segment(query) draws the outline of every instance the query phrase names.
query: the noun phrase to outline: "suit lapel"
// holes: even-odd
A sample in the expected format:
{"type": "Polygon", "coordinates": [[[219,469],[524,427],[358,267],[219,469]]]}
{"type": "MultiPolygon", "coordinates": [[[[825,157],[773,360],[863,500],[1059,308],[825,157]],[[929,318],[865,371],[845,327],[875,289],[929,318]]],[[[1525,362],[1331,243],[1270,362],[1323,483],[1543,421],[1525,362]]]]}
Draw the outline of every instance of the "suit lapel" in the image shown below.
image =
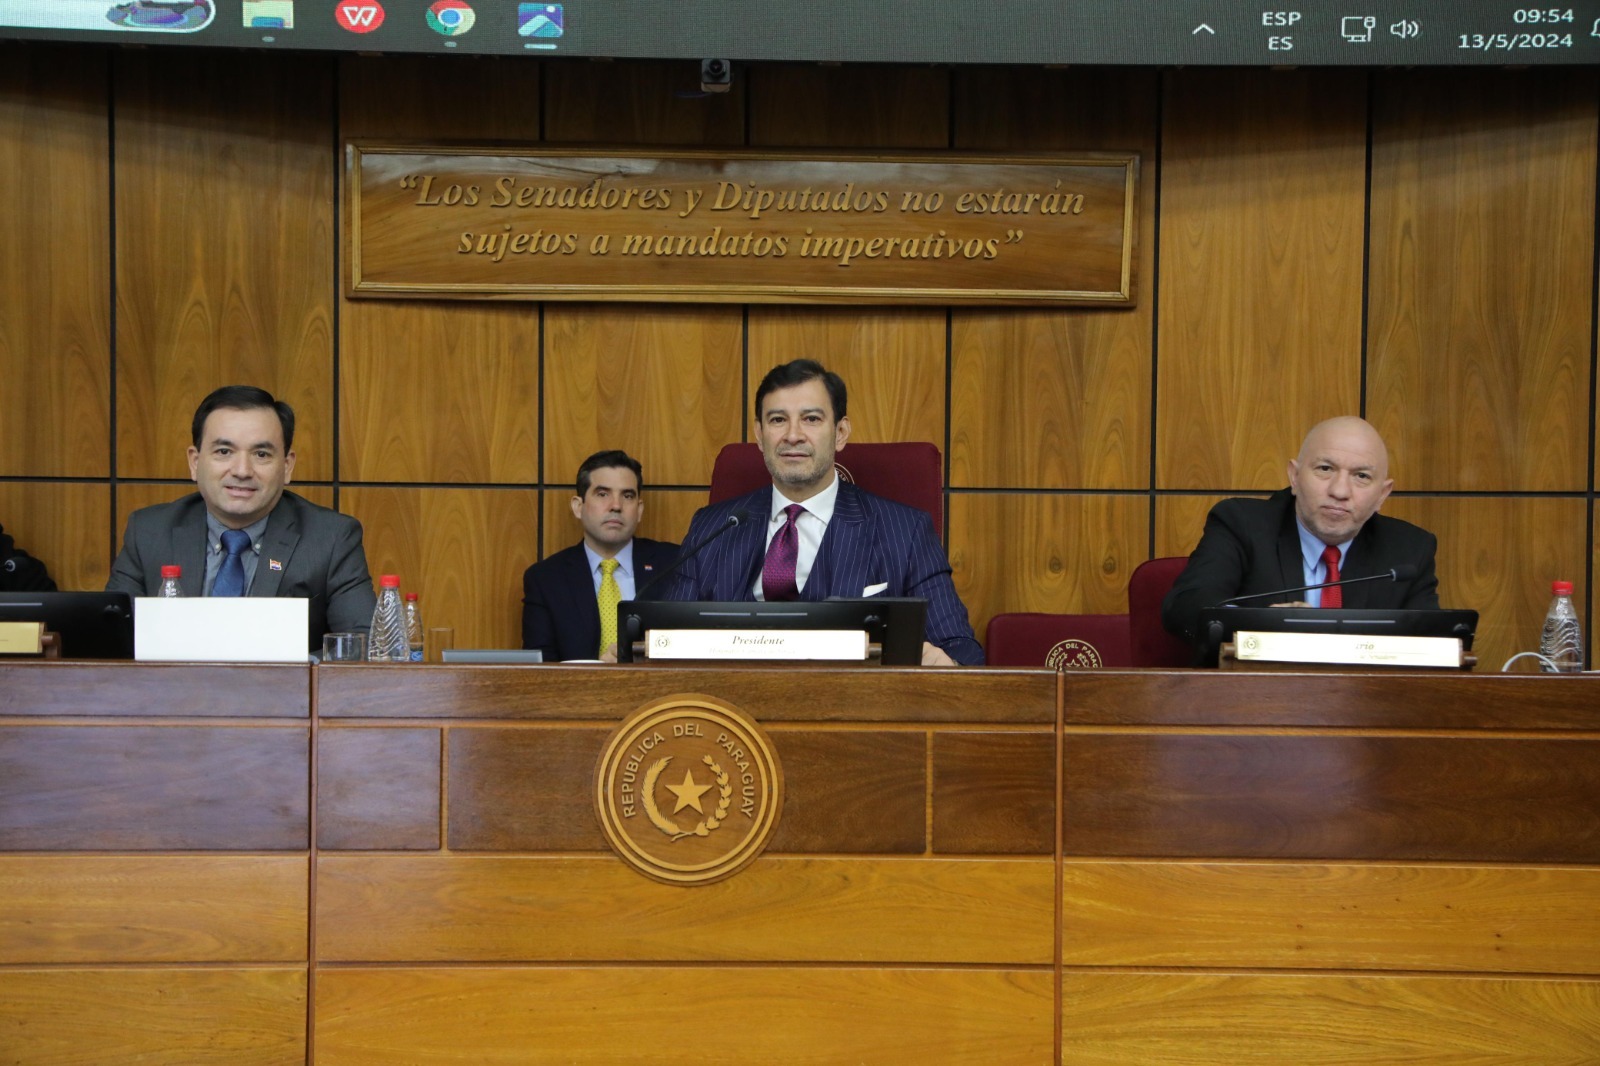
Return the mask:
{"type": "MultiPolygon", "coordinates": [[[[1372,563],[1373,552],[1371,546],[1370,521],[1353,541],[1345,557],[1341,578],[1346,579],[1369,576],[1375,572],[1372,563]]],[[[1344,606],[1351,608],[1364,608],[1368,606],[1373,589],[1380,582],[1365,582],[1360,584],[1343,587],[1342,592],[1344,606]]]]}
{"type": "Polygon", "coordinates": [[[581,644],[591,649],[583,653],[582,657],[592,657],[598,648],[600,633],[599,609],[597,595],[594,589],[592,575],[588,568],[588,557],[581,542],[565,561],[566,574],[563,583],[572,598],[568,606],[576,626],[581,627],[581,644]]]}
{"type": "Polygon", "coordinates": [[[287,493],[273,509],[263,536],[249,595],[253,597],[273,597],[277,595],[284,574],[300,537],[298,521],[287,493]],[[280,565],[276,570],[272,566],[274,561],[280,565]]]}
{"type": "MultiPolygon", "coordinates": [[[[207,512],[203,499],[197,499],[196,504],[173,530],[172,555],[173,561],[182,568],[180,586],[186,596],[197,597],[203,594],[208,533],[206,519],[207,512]]],[[[148,590],[152,596],[159,590],[159,570],[157,570],[153,587],[148,590]]]]}
{"type": "MultiPolygon", "coordinates": [[[[752,588],[764,561],[767,533],[770,520],[773,490],[770,486],[747,497],[744,507],[747,518],[740,527],[723,537],[730,542],[723,550],[716,547],[702,556],[716,552],[715,561],[708,560],[701,564],[712,568],[710,585],[713,599],[728,602],[753,600],[752,588]]],[[[707,583],[701,578],[701,587],[707,583]]]]}
{"type": "Polygon", "coordinates": [[[802,594],[805,600],[821,601],[832,595],[859,597],[864,586],[859,575],[867,553],[862,550],[862,540],[866,529],[865,514],[860,496],[851,483],[841,483],[835,503],[835,507],[802,594]]]}
{"type": "MultiPolygon", "coordinates": [[[[1277,547],[1279,571],[1277,588],[1293,588],[1305,584],[1304,559],[1294,512],[1293,497],[1289,496],[1285,518],[1281,526],[1277,547]]],[[[1266,601],[1258,599],[1252,603],[1257,606],[1266,606],[1266,601]]]]}

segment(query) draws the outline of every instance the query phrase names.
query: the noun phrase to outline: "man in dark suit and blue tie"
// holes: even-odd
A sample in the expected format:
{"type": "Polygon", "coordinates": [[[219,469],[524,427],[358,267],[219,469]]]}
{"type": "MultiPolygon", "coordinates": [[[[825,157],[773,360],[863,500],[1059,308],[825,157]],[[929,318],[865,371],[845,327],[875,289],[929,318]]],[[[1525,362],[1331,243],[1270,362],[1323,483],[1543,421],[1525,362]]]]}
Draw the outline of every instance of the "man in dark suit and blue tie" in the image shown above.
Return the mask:
{"type": "Polygon", "coordinates": [[[928,604],[923,660],[924,665],[981,664],[985,658],[952,582],[950,563],[928,516],[919,510],[878,497],[838,478],[834,465],[835,452],[845,446],[850,433],[845,382],[813,360],[797,360],[771,369],[756,390],[754,430],[773,481],[772,486],[700,509],[693,518],[685,544],[699,544],[727,525],[730,516],[743,511],[748,519],[686,562],[673,577],[667,599],[712,601],[807,600],[878,595],[924,598],[928,604]]]}
{"type": "Polygon", "coordinates": [[[677,545],[633,536],[643,513],[641,464],[621,450],[608,450],[591,455],[579,468],[571,509],[583,530],[583,540],[526,569],[524,577],[523,648],[540,650],[547,661],[579,659],[616,662],[617,603],[631,599],[671,564],[677,553],[677,545]]]}

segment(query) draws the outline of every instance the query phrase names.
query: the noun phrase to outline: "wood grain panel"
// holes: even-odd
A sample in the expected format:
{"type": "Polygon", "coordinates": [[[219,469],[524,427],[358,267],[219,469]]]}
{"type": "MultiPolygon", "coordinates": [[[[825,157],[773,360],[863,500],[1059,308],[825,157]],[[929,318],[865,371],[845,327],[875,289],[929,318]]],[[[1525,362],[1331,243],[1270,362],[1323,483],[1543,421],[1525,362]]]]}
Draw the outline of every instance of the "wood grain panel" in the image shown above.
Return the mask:
{"type": "Polygon", "coordinates": [[[221,664],[44,662],[0,663],[0,716],[243,717],[308,718],[310,705],[309,667],[299,664],[221,664]]]}
{"type": "Polygon", "coordinates": [[[735,704],[762,722],[869,722],[1050,723],[1055,720],[1056,675],[1048,670],[927,671],[922,669],[866,666],[852,668],[751,665],[734,670],[657,665],[622,668],[578,665],[509,667],[421,666],[402,673],[384,670],[330,670],[319,673],[319,715],[329,718],[474,718],[599,720],[611,727],[645,703],[672,693],[698,692],[735,704]],[[797,676],[811,682],[802,701],[794,697],[797,676]]]}
{"type": "Polygon", "coordinates": [[[333,61],[320,57],[178,51],[170,54],[121,53],[116,57],[115,166],[118,472],[125,477],[183,477],[187,472],[183,451],[195,406],[216,386],[243,382],[262,386],[295,407],[297,472],[311,481],[332,477],[332,341],[334,160],[328,143],[333,61]]]}
{"type": "Polygon", "coordinates": [[[109,1061],[229,1066],[281,1066],[306,1059],[306,971],[302,969],[0,970],[0,1031],[6,1032],[5,1053],[14,1062],[38,1066],[91,1066],[109,1061]]]}
{"type": "Polygon", "coordinates": [[[1064,872],[1063,962],[1069,966],[1175,966],[1184,967],[1466,971],[1544,974],[1594,974],[1600,967],[1593,950],[1600,937],[1600,870],[1514,867],[1068,862],[1064,872]]]}
{"type": "Polygon", "coordinates": [[[1574,602],[1582,616],[1588,602],[1586,555],[1587,507],[1583,499],[1511,498],[1390,497],[1383,512],[1420,525],[1438,536],[1437,566],[1441,604],[1478,610],[1480,616],[1474,646],[1482,671],[1497,671],[1513,653],[1537,650],[1544,617],[1551,600],[1551,580],[1562,579],[1574,582],[1574,602]]]}
{"type": "Polygon", "coordinates": [[[551,141],[686,145],[736,145],[743,142],[747,68],[739,67],[727,93],[707,94],[700,91],[699,64],[693,61],[660,61],[646,59],[621,62],[599,61],[576,63],[537,64],[546,75],[545,129],[551,141]]]}
{"type": "Polygon", "coordinates": [[[1030,611],[1053,613],[1121,613],[1127,610],[1126,586],[1133,570],[1148,557],[1148,498],[1131,495],[1046,495],[985,493],[951,495],[948,544],[956,588],[966,605],[976,632],[983,632],[989,618],[998,613],[1030,611]]]}
{"type": "MultiPolygon", "coordinates": [[[[743,438],[754,439],[749,425],[754,421],[753,401],[759,382],[772,367],[799,358],[814,358],[845,379],[853,442],[930,441],[942,448],[945,439],[946,311],[938,308],[863,311],[846,308],[794,308],[759,306],[750,308],[747,368],[749,402],[744,405],[743,438]]],[[[848,465],[848,446],[839,458],[848,465]]]]}
{"type": "Polygon", "coordinates": [[[448,731],[448,847],[457,850],[601,851],[608,847],[595,816],[592,780],[608,732],[600,728],[520,730],[457,727],[448,731]]]}
{"type": "Polygon", "coordinates": [[[784,773],[783,812],[767,850],[771,853],[922,853],[926,840],[926,737],[922,733],[865,731],[810,731],[783,729],[769,732],[784,773]]]}
{"type": "Polygon", "coordinates": [[[427,627],[453,627],[456,648],[520,648],[521,575],[537,535],[537,499],[531,491],[495,489],[397,488],[354,486],[342,490],[342,509],[364,522],[366,556],[375,576],[385,573],[399,573],[405,591],[417,591],[427,627]]]}
{"type": "Polygon", "coordinates": [[[109,573],[111,533],[110,490],[105,485],[76,482],[0,482],[0,521],[17,546],[44,563],[60,591],[89,591],[103,589],[109,573]]]}
{"type": "Polygon", "coordinates": [[[143,857],[111,856],[0,856],[0,964],[146,962],[286,962],[306,959],[308,863],[304,857],[210,855],[143,857]]]}
{"type": "Polygon", "coordinates": [[[1141,153],[1137,274],[1140,295],[1137,308],[1034,311],[1018,309],[957,309],[952,311],[950,483],[955,486],[1124,489],[1148,486],[1153,363],[1155,191],[1158,186],[1156,126],[1159,74],[1150,70],[1051,70],[1016,68],[963,68],[955,71],[954,114],[955,146],[961,148],[1068,152],[1085,150],[1134,151],[1141,153]]]}
{"type": "Polygon", "coordinates": [[[1064,851],[1074,855],[1595,863],[1600,860],[1600,739],[1567,740],[1320,735],[1067,735],[1064,747],[1064,851]]]}
{"type": "Polygon", "coordinates": [[[584,458],[601,449],[621,448],[641,462],[656,484],[705,484],[716,453],[727,442],[742,439],[741,370],[741,313],[739,308],[631,306],[625,314],[595,305],[563,305],[546,309],[544,478],[559,484],[571,479],[584,458]]]}
{"type": "MultiPolygon", "coordinates": [[[[1155,528],[1153,558],[1188,556],[1198,544],[1204,529],[1205,520],[1211,508],[1217,503],[1231,497],[1223,495],[1163,495],[1156,496],[1154,530],[1155,528]]],[[[1287,478],[1282,483],[1287,486],[1287,478]]]]}
{"type": "Polygon", "coordinates": [[[462,61],[453,56],[391,55],[343,55],[338,60],[340,130],[342,138],[403,139],[438,138],[456,141],[514,140],[528,143],[539,140],[542,63],[462,61]]]}
{"type": "Polygon", "coordinates": [[[318,1061],[326,1066],[392,1062],[502,1064],[553,1061],[572,1063],[628,1062],[667,1057],[711,1064],[917,1061],[924,1063],[1042,1063],[1052,1059],[1051,976],[1041,971],[679,968],[468,969],[324,969],[317,981],[315,1039],[318,1061]]]}
{"type": "Polygon", "coordinates": [[[1186,70],[1166,74],[1162,154],[1160,346],[1157,374],[1157,486],[1183,489],[1278,488],[1307,428],[1326,417],[1359,411],[1366,157],[1366,74],[1344,70],[1186,70]]]}
{"type": "Polygon", "coordinates": [[[318,733],[317,792],[317,837],[319,849],[437,849],[440,845],[441,775],[441,737],[438,729],[330,729],[318,733]]]}
{"type": "Polygon", "coordinates": [[[7,309],[0,317],[0,461],[0,475],[105,477],[110,467],[110,213],[107,57],[97,51],[31,44],[0,45],[0,187],[6,190],[7,238],[0,242],[0,289],[7,309]]]}
{"type": "Polygon", "coordinates": [[[1586,482],[1594,240],[1597,78],[1593,69],[1385,72],[1377,76],[1373,120],[1368,411],[1405,471],[1405,488],[1436,490],[1578,490],[1586,482]]]}
{"type": "Polygon", "coordinates": [[[1526,732],[1549,730],[1600,732],[1600,704],[1595,677],[1474,675],[1453,671],[1319,673],[1294,675],[1184,671],[1070,673],[1062,679],[1065,722],[1070,726],[1315,727],[1444,731],[1511,730],[1526,732]]]}
{"type": "Polygon", "coordinates": [[[763,856],[735,877],[689,890],[648,880],[611,856],[588,858],[367,856],[340,855],[318,861],[316,914],[319,957],[326,962],[550,961],[601,960],[1047,964],[1053,951],[1053,871],[1045,860],[805,859],[763,856]]]}
{"type": "Polygon", "coordinates": [[[307,848],[308,741],[306,728],[128,727],[20,727],[0,727],[0,848],[12,850],[291,850],[307,848]]]}
{"type": "Polygon", "coordinates": [[[940,731],[933,735],[932,823],[934,852],[948,854],[1053,854],[1055,844],[1055,738],[1049,733],[964,733],[940,731]]]}
{"type": "Polygon", "coordinates": [[[779,147],[942,148],[948,146],[950,73],[937,67],[852,65],[769,64],[742,70],[749,78],[749,141],[754,146],[779,147]]]}
{"type": "Polygon", "coordinates": [[[1345,976],[1268,976],[1140,973],[1068,973],[1063,980],[1062,1062],[1068,1066],[1122,1066],[1133,1061],[1151,1066],[1276,1066],[1289,1062],[1314,1066],[1360,1066],[1377,1062],[1433,1066],[1493,1062],[1588,1063],[1600,1056],[1600,1037],[1593,1021],[1600,1008],[1600,983],[1588,981],[1345,976]]]}
{"type": "MultiPolygon", "coordinates": [[[[704,489],[682,490],[664,490],[651,488],[648,481],[642,497],[645,506],[636,536],[674,543],[681,543],[695,511],[707,504],[707,494],[704,489]]],[[[582,527],[572,514],[570,506],[574,493],[571,487],[541,493],[544,516],[541,557],[547,557],[579,542],[582,537],[582,527]]],[[[709,480],[709,464],[701,481],[709,480]]],[[[536,560],[530,554],[525,562],[530,565],[536,560]]]]}

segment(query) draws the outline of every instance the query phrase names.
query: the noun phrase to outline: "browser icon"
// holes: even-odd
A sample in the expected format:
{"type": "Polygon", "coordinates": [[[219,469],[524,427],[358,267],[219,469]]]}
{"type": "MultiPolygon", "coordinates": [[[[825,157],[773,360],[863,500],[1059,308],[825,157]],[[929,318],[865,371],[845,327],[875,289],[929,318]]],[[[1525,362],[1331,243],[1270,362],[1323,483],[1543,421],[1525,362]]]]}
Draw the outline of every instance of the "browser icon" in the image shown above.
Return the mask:
{"type": "Polygon", "coordinates": [[[458,36],[467,33],[475,24],[475,13],[473,8],[463,0],[437,0],[426,11],[426,22],[431,29],[444,36],[458,36]]]}

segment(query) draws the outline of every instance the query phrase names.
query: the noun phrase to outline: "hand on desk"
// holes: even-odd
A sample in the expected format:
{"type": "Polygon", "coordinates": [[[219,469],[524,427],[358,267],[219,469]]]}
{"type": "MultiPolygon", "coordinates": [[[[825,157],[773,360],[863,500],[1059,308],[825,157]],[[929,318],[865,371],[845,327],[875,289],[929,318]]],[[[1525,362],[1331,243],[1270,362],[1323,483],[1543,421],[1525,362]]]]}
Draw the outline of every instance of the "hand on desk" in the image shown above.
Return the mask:
{"type": "Polygon", "coordinates": [[[928,642],[924,642],[922,651],[921,664],[925,666],[954,666],[958,665],[953,659],[940,648],[928,642]]]}

